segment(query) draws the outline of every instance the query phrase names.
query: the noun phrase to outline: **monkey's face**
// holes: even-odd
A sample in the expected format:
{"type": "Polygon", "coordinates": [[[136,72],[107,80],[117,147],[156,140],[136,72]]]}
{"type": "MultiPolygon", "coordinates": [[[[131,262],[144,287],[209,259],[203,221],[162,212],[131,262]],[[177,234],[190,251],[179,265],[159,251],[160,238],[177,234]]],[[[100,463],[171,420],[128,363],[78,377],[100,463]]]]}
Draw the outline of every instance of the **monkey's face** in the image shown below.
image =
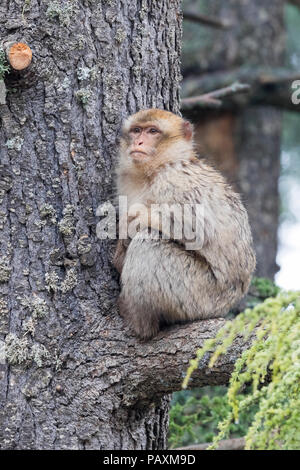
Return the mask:
{"type": "Polygon", "coordinates": [[[139,122],[130,126],[129,135],[129,139],[128,152],[130,157],[135,161],[145,160],[151,158],[155,157],[159,143],[163,137],[163,133],[157,124],[149,122],[150,123],[139,123],[139,122]]]}
{"type": "Polygon", "coordinates": [[[152,167],[163,162],[175,160],[178,156],[183,154],[185,148],[191,148],[192,132],[192,128],[191,124],[173,113],[167,111],[156,109],[150,109],[148,110],[143,110],[128,118],[123,125],[120,151],[121,157],[125,158],[127,162],[139,167],[144,166],[146,170],[149,165],[152,167]]]}

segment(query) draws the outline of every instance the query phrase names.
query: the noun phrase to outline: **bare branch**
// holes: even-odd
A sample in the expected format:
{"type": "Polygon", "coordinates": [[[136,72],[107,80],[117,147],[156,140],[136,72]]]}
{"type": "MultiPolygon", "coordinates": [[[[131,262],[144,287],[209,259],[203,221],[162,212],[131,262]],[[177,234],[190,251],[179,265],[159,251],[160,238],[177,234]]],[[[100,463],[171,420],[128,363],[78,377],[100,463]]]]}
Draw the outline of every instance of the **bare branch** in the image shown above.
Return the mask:
{"type": "Polygon", "coordinates": [[[181,109],[187,109],[192,107],[195,105],[201,106],[202,104],[206,107],[219,107],[222,105],[222,101],[218,98],[221,98],[231,96],[238,93],[247,92],[251,88],[249,84],[244,84],[236,82],[231,85],[202,95],[182,99],[181,104],[181,109]]]}
{"type": "MultiPolygon", "coordinates": [[[[231,439],[221,440],[218,444],[218,446],[216,450],[244,450],[245,444],[245,439],[243,438],[233,438],[231,439]]],[[[175,449],[173,450],[205,450],[212,444],[210,443],[206,443],[202,444],[196,444],[188,446],[175,449]]]]}
{"type": "Polygon", "coordinates": [[[204,25],[217,28],[224,29],[228,29],[233,26],[232,25],[228,20],[215,18],[206,16],[206,15],[197,14],[190,12],[183,11],[183,19],[189,21],[195,22],[204,25]]]}
{"type": "Polygon", "coordinates": [[[226,102],[222,103],[222,109],[231,109],[236,107],[254,105],[269,105],[298,112],[300,111],[300,106],[294,105],[291,98],[293,93],[292,84],[293,82],[300,79],[300,71],[291,70],[283,68],[274,68],[274,69],[242,67],[234,70],[203,74],[199,77],[185,79],[183,83],[182,90],[184,98],[182,100],[182,110],[188,110],[206,108],[212,108],[211,103],[202,98],[209,96],[216,99],[215,91],[210,90],[226,89],[232,82],[236,81],[248,85],[248,92],[241,97],[234,92],[226,102]],[[199,103],[197,98],[201,98],[199,103]]]}
{"type": "MultiPolygon", "coordinates": [[[[122,353],[127,358],[126,375],[122,380],[126,380],[126,387],[128,387],[127,400],[134,400],[129,405],[139,402],[146,402],[153,399],[153,393],[158,397],[181,389],[183,379],[186,373],[190,359],[194,359],[196,351],[204,344],[206,339],[214,338],[219,330],[224,324],[226,320],[218,318],[204,321],[197,321],[183,325],[176,325],[162,330],[157,337],[150,341],[144,342],[137,340],[126,328],[126,341],[124,341],[124,330],[120,331],[120,338],[122,338],[122,353]],[[130,364],[130,370],[127,369],[130,364]]],[[[219,358],[213,368],[208,368],[209,356],[205,355],[198,368],[193,374],[189,384],[188,388],[201,387],[207,385],[222,385],[227,384],[234,367],[235,362],[245,348],[251,344],[251,337],[247,342],[242,338],[237,338],[227,352],[219,358]]],[[[120,370],[123,370],[120,363],[120,370]]]]}

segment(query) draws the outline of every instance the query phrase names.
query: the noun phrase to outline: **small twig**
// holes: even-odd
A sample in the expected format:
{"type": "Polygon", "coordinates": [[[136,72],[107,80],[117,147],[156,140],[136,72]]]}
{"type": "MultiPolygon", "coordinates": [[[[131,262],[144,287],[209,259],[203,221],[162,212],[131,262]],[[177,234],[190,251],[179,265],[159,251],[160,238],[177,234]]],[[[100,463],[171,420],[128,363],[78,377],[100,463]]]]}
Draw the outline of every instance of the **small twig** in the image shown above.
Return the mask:
{"type": "Polygon", "coordinates": [[[199,14],[195,14],[191,12],[183,12],[183,19],[186,20],[190,21],[217,28],[226,29],[232,27],[232,23],[227,20],[224,19],[224,20],[203,15],[199,14]]]}
{"type": "Polygon", "coordinates": [[[188,112],[197,108],[199,112],[203,109],[207,109],[212,108],[212,105],[201,98],[208,96],[217,97],[213,95],[207,90],[217,90],[222,89],[235,81],[241,83],[246,83],[251,87],[248,93],[243,96],[243,99],[235,99],[235,96],[223,103],[224,108],[231,109],[253,105],[268,105],[297,112],[300,112],[300,106],[294,104],[291,98],[293,91],[291,87],[292,82],[296,80],[300,80],[300,70],[293,70],[283,67],[272,68],[268,67],[242,67],[223,71],[202,73],[199,77],[186,78],[183,83],[183,96],[187,97],[182,99],[182,110],[188,112]],[[196,102],[199,96],[200,102],[196,102]],[[186,102],[186,99],[192,100],[186,102]]]}
{"type": "MultiPolygon", "coordinates": [[[[218,444],[216,451],[217,450],[244,450],[245,444],[245,439],[243,438],[233,438],[231,439],[221,440],[218,444]]],[[[176,450],[205,450],[212,444],[210,443],[206,443],[202,444],[197,444],[179,448],[175,449],[176,450]]]]}
{"type": "Polygon", "coordinates": [[[186,108],[195,105],[202,105],[212,107],[219,107],[223,104],[220,98],[231,96],[239,93],[246,92],[252,87],[248,84],[244,84],[236,82],[231,85],[205,94],[187,98],[182,99],[181,104],[181,108],[186,108]]]}

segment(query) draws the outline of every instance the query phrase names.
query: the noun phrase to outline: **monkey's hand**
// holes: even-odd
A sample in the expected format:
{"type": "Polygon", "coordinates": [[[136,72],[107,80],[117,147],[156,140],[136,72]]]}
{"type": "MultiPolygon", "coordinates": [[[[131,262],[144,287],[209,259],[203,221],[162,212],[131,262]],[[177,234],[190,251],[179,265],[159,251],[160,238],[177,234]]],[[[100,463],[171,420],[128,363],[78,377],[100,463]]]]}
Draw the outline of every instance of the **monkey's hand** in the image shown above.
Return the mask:
{"type": "Polygon", "coordinates": [[[121,274],[123,267],[127,249],[130,243],[130,239],[120,239],[117,244],[116,251],[113,260],[113,264],[117,271],[121,274]]]}
{"type": "Polygon", "coordinates": [[[161,231],[161,222],[159,213],[144,207],[143,209],[139,210],[137,214],[133,217],[129,217],[128,222],[128,236],[132,239],[136,234],[136,233],[141,231],[147,228],[153,229],[159,232],[161,231]]]}

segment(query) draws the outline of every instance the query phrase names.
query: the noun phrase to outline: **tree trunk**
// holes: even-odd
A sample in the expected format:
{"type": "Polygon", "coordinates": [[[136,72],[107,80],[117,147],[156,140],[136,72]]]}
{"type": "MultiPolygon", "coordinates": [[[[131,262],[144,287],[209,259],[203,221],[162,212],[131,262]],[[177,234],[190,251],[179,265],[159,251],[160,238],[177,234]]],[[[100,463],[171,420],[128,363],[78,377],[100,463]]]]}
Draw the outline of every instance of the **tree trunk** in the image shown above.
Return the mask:
{"type": "MultiPolygon", "coordinates": [[[[196,137],[200,149],[208,154],[242,194],[244,202],[249,214],[257,256],[257,275],[272,278],[278,269],[276,263],[279,205],[278,184],[280,164],[280,151],[281,113],[279,109],[256,106],[233,111],[217,112],[200,111],[197,116],[196,137]]],[[[215,77],[231,73],[234,82],[235,72],[243,68],[255,68],[273,69],[284,66],[285,43],[282,0],[273,0],[271,10],[269,0],[229,0],[225,1],[217,0],[209,2],[185,0],[185,8],[206,14],[211,18],[216,18],[231,25],[226,30],[209,28],[186,22],[186,43],[183,58],[185,84],[183,88],[185,96],[189,96],[190,85],[196,77],[200,77],[201,82],[211,83],[211,89],[216,88],[215,77]],[[199,37],[199,44],[190,45],[195,37],[199,37]]],[[[208,89],[197,89],[195,94],[206,93],[208,89]]]]}
{"type": "Polygon", "coordinates": [[[113,173],[117,136],[123,116],[142,108],[161,107],[178,113],[179,63],[181,32],[180,0],[166,0],[160,3],[130,0],[35,1],[14,0],[0,4],[0,31],[3,42],[24,42],[33,52],[33,63],[22,72],[11,72],[5,79],[7,91],[6,104],[0,105],[0,147],[1,155],[0,178],[0,318],[1,338],[0,440],[2,449],[156,449],[166,447],[169,398],[164,396],[173,390],[172,386],[156,387],[164,379],[161,369],[159,348],[164,349],[164,340],[142,345],[126,331],[117,311],[118,280],[110,259],[115,244],[96,238],[96,208],[113,197],[113,173]]]}

